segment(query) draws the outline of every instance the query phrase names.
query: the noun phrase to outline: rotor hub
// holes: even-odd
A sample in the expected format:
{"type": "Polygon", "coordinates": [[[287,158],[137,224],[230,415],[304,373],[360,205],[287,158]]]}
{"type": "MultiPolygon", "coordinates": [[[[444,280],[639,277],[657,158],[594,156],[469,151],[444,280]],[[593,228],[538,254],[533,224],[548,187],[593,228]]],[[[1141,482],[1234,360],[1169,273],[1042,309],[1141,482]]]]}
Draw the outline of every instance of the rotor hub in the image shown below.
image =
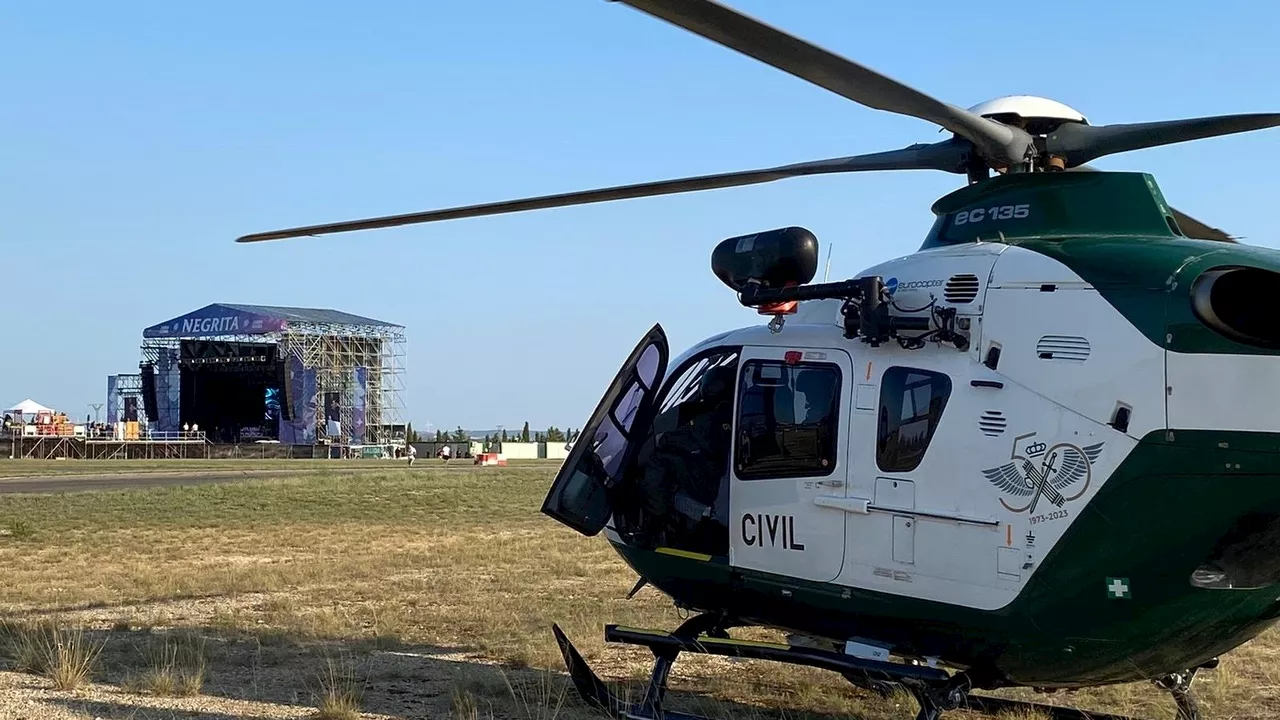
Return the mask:
{"type": "Polygon", "coordinates": [[[969,108],[969,112],[1009,125],[1018,127],[1035,136],[1045,136],[1064,123],[1070,122],[1088,125],[1088,120],[1082,113],[1060,102],[1047,98],[1028,95],[1013,95],[992,99],[969,108]]]}

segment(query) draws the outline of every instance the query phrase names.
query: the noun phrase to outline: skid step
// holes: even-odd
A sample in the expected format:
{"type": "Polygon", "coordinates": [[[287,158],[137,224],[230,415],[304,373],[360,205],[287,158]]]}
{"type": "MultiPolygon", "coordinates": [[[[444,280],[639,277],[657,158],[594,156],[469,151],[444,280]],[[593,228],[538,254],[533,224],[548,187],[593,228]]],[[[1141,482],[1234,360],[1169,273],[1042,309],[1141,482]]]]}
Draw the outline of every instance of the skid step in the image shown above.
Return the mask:
{"type": "Polygon", "coordinates": [[[774,661],[829,670],[848,676],[860,676],[872,681],[893,682],[912,680],[929,683],[946,682],[950,676],[940,669],[857,657],[817,649],[796,647],[784,644],[713,637],[704,635],[688,638],[658,631],[639,629],[616,625],[605,625],[605,642],[644,646],[656,651],[683,652],[774,661]]]}
{"type": "MultiPolygon", "coordinates": [[[[719,616],[706,614],[690,618],[672,633],[612,625],[605,625],[605,642],[635,645],[650,648],[655,661],[648,686],[638,703],[620,698],[600,679],[557,625],[552,628],[574,686],[582,698],[618,720],[706,720],[664,708],[669,673],[678,656],[683,652],[774,661],[825,669],[841,674],[856,686],[885,694],[899,688],[911,694],[920,706],[915,720],[938,720],[948,710],[970,710],[989,715],[1010,711],[1038,713],[1054,720],[1134,720],[1128,717],[976,694],[967,673],[949,674],[937,668],[854,657],[835,652],[776,643],[729,639],[726,629],[736,625],[719,616]]],[[[1174,677],[1157,684],[1173,693],[1178,706],[1178,720],[1201,720],[1197,706],[1187,693],[1195,672],[1174,677]]]]}

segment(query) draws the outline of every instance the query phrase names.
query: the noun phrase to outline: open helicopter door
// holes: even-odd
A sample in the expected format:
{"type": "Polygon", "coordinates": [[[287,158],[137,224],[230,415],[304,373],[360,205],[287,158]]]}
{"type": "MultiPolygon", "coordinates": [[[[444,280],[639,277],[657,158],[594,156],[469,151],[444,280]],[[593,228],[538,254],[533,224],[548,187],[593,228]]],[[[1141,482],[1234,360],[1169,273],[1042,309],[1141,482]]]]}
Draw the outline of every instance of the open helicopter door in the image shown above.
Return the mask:
{"type": "Polygon", "coordinates": [[[851,358],[844,350],[821,348],[747,347],[743,348],[738,381],[730,495],[731,541],[730,563],[735,567],[821,582],[833,581],[841,572],[845,550],[845,512],[841,510],[849,464],[845,452],[850,390],[851,358]]]}
{"type": "Polygon", "coordinates": [[[646,418],[651,414],[656,392],[664,376],[668,360],[668,340],[661,326],[656,324],[638,344],[621,368],[586,424],[553,482],[540,511],[587,536],[594,536],[602,530],[611,517],[614,491],[621,479],[629,455],[634,452],[633,432],[644,432],[646,418]]]}

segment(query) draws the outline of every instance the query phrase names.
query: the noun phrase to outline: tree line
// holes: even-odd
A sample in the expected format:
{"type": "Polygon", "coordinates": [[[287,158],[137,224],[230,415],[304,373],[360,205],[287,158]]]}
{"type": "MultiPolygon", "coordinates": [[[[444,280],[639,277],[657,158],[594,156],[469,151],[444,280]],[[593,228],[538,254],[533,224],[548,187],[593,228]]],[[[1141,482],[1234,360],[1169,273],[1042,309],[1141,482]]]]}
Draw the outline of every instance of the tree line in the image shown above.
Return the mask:
{"type": "MultiPolygon", "coordinates": [[[[568,442],[575,439],[580,431],[571,429],[562,430],[554,426],[549,427],[544,431],[531,431],[527,420],[519,432],[510,434],[503,428],[499,434],[486,434],[483,439],[486,447],[496,442],[568,442]]],[[[436,430],[434,442],[443,442],[466,443],[472,440],[470,433],[459,426],[454,432],[436,430]]],[[[413,443],[427,441],[413,428],[411,423],[406,426],[406,440],[413,443]]]]}

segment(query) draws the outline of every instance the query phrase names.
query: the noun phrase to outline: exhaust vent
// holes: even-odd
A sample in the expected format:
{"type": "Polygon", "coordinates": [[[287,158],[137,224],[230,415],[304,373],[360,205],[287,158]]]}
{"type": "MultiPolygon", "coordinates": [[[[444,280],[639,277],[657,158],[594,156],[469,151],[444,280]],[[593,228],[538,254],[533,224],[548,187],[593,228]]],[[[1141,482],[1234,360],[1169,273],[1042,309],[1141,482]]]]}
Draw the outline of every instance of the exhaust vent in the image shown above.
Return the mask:
{"type": "Polygon", "coordinates": [[[1006,430],[1007,424],[1007,420],[1003,413],[999,411],[989,410],[983,412],[979,420],[979,427],[983,434],[992,437],[1001,435],[1006,430]]]}
{"type": "Polygon", "coordinates": [[[1091,349],[1089,341],[1085,338],[1080,336],[1046,335],[1041,337],[1036,346],[1037,357],[1044,360],[1055,360],[1073,362],[1083,362],[1089,357],[1091,349]]]}
{"type": "Polygon", "coordinates": [[[1280,333],[1269,305],[1260,298],[1272,297],[1280,284],[1280,273],[1258,268],[1242,267],[1223,267],[1207,271],[1198,277],[1191,286],[1191,301],[1193,311],[1199,320],[1219,334],[1235,342],[1271,349],[1280,347],[1280,333]]]}
{"type": "Polygon", "coordinates": [[[954,304],[967,304],[976,299],[980,286],[980,282],[977,276],[972,274],[958,274],[950,277],[947,281],[944,288],[944,299],[948,302],[954,304]]]}

